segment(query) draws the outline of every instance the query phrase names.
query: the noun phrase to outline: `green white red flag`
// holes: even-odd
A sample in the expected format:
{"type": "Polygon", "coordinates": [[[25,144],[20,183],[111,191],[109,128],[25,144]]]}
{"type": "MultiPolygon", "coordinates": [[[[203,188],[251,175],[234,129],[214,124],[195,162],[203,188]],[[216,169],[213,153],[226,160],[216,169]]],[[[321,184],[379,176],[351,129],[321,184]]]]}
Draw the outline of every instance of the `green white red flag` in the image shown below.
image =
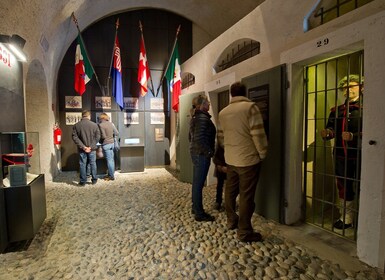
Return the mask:
{"type": "Polygon", "coordinates": [[[80,95],[81,95],[85,92],[86,88],[86,84],[91,80],[94,73],[90,62],[86,52],[81,38],[79,33],[77,38],[77,42],[75,58],[75,66],[74,87],[76,92],[80,95]]]}
{"type": "Polygon", "coordinates": [[[169,86],[169,90],[172,96],[172,109],[176,112],[180,111],[179,110],[179,97],[181,93],[181,70],[179,56],[178,46],[178,42],[176,41],[175,47],[170,60],[170,63],[165,76],[168,81],[169,86]]]}

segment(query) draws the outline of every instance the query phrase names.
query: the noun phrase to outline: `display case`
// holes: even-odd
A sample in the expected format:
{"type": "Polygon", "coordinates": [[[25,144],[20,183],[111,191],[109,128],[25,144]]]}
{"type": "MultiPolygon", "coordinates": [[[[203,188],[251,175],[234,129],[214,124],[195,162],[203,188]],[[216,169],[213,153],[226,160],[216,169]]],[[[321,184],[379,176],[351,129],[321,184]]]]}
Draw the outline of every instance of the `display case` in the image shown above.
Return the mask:
{"type": "MultiPolygon", "coordinates": [[[[9,133],[1,133],[0,137],[2,164],[3,179],[9,178],[9,166],[15,165],[24,166],[26,173],[33,175],[40,175],[40,161],[39,157],[40,151],[39,140],[39,136],[37,132],[11,132],[9,133]]],[[[8,182],[9,181],[5,180],[3,185],[8,186],[8,182]]]]}
{"type": "Polygon", "coordinates": [[[5,212],[7,232],[7,242],[14,242],[32,239],[39,229],[46,217],[46,201],[44,175],[40,173],[40,157],[39,134],[36,132],[4,132],[0,134],[1,169],[2,183],[2,189],[4,196],[5,212]]]}
{"type": "Polygon", "coordinates": [[[124,138],[120,147],[120,165],[121,173],[132,172],[144,172],[144,148],[143,139],[139,138],[126,138],[125,140],[124,138]]]}

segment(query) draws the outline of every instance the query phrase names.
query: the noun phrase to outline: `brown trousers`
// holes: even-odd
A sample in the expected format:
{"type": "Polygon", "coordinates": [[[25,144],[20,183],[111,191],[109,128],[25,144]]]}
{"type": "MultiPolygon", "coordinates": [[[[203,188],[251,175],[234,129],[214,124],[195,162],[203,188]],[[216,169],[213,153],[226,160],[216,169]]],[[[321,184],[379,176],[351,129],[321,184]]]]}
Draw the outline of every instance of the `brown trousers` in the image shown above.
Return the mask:
{"type": "Polygon", "coordinates": [[[227,177],[225,189],[225,206],[228,226],[233,227],[238,226],[238,238],[242,239],[253,233],[253,228],[251,222],[251,218],[255,209],[255,201],[254,203],[256,189],[259,177],[261,164],[259,163],[255,165],[246,167],[239,167],[228,165],[227,172],[227,177]],[[239,216],[236,212],[236,199],[239,194],[239,216]]]}

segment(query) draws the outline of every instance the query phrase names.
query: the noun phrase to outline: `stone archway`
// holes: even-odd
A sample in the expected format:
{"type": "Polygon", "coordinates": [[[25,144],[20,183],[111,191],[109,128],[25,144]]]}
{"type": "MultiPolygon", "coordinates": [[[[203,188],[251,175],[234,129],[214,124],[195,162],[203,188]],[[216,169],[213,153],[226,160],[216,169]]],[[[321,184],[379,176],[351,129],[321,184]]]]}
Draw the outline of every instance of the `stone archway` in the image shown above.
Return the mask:
{"type": "Polygon", "coordinates": [[[39,132],[40,164],[40,173],[45,173],[45,180],[51,180],[53,176],[54,170],[51,166],[55,166],[54,160],[55,162],[56,160],[54,156],[53,143],[52,128],[49,121],[50,117],[49,111],[50,109],[46,77],[43,66],[39,60],[33,60],[29,65],[26,78],[25,87],[25,101],[26,123],[26,132],[39,132]]]}

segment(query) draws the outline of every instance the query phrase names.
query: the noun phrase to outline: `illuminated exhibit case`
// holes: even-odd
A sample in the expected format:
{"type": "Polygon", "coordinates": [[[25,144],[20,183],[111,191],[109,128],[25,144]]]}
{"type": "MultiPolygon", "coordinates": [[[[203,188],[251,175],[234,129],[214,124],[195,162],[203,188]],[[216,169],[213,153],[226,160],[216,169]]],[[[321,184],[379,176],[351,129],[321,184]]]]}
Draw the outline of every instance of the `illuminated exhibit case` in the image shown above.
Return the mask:
{"type": "MultiPolygon", "coordinates": [[[[0,209],[5,217],[5,223],[1,218],[1,212],[0,215],[1,228],[6,228],[7,232],[0,232],[0,236],[3,243],[5,239],[7,243],[32,239],[38,231],[46,217],[46,201],[44,175],[40,173],[40,159],[39,155],[40,151],[39,140],[39,136],[37,132],[8,132],[6,133],[0,133],[0,151],[2,159],[1,164],[1,173],[2,177],[1,184],[1,191],[4,195],[4,209],[0,209]],[[8,237],[3,238],[4,234],[8,237]]],[[[4,244],[2,244],[2,252],[4,249],[4,244]]]]}

